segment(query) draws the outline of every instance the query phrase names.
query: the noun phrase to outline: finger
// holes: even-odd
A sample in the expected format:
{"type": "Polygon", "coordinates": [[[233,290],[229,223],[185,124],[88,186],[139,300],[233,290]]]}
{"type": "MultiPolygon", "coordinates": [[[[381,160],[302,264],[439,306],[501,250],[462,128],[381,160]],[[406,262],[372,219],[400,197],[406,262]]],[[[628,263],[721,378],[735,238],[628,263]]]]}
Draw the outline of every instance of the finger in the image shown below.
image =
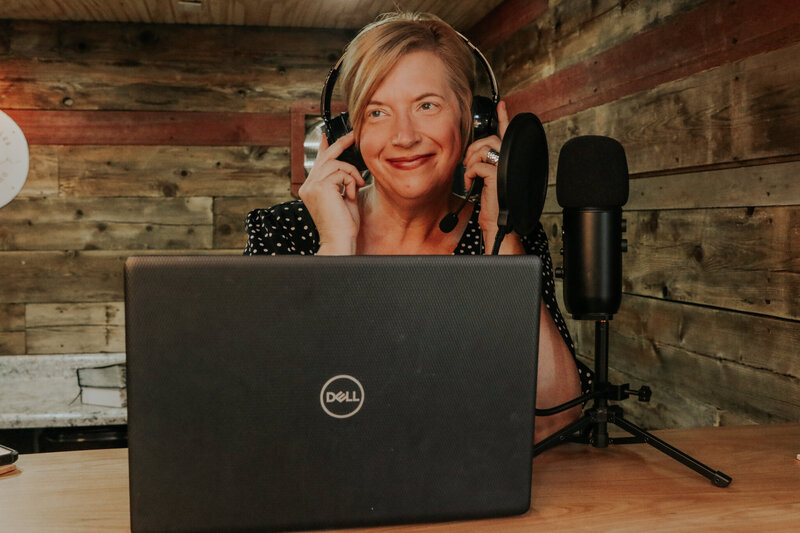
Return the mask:
{"type": "Polygon", "coordinates": [[[472,197],[475,193],[477,191],[472,191],[472,187],[476,177],[472,177],[468,178],[465,175],[464,182],[464,187],[465,193],[468,197],[472,197]]]}
{"type": "Polygon", "coordinates": [[[502,143],[499,137],[495,136],[491,136],[476,141],[471,144],[466,151],[464,159],[465,163],[469,160],[476,157],[483,158],[487,155],[489,148],[499,152],[502,143]]]}
{"type": "Polygon", "coordinates": [[[477,163],[467,168],[464,177],[466,183],[468,179],[470,183],[475,178],[482,178],[491,182],[496,179],[497,170],[495,166],[488,163],[477,163]]]}
{"type": "Polygon", "coordinates": [[[348,200],[355,201],[357,197],[359,186],[355,180],[351,180],[347,179],[345,183],[345,188],[344,195],[348,200]]]}
{"type": "Polygon", "coordinates": [[[336,160],[333,163],[338,170],[346,174],[353,179],[356,184],[361,187],[367,184],[360,172],[352,165],[348,163],[336,160]]]}
{"type": "Polygon", "coordinates": [[[509,118],[506,103],[501,100],[497,106],[499,137],[502,139],[508,126],[509,122],[509,118]]]}
{"type": "Polygon", "coordinates": [[[336,140],[332,145],[323,147],[323,143],[327,146],[327,140],[323,135],[323,140],[320,145],[320,149],[317,155],[317,161],[324,161],[338,158],[346,149],[354,143],[354,132],[350,131],[345,135],[336,140]]]}
{"type": "Polygon", "coordinates": [[[326,166],[324,174],[317,180],[318,184],[326,188],[331,188],[341,194],[342,187],[350,183],[354,183],[357,188],[365,185],[365,181],[354,167],[346,163],[335,161],[326,166]]]}
{"type": "Polygon", "coordinates": [[[479,163],[467,168],[464,177],[465,190],[469,192],[476,178],[477,179],[483,180],[484,186],[480,196],[485,196],[487,188],[492,189],[496,189],[495,184],[497,180],[496,167],[487,163],[479,163]]]}
{"type": "Polygon", "coordinates": [[[331,181],[334,183],[341,196],[351,200],[356,200],[358,191],[362,187],[367,183],[359,173],[353,173],[343,169],[339,169],[335,174],[331,181]]]}
{"type": "Polygon", "coordinates": [[[342,180],[336,175],[341,172],[348,175],[354,179],[359,186],[364,186],[366,183],[360,172],[352,165],[343,161],[334,159],[334,160],[315,163],[314,167],[306,180],[303,184],[313,184],[322,183],[330,181],[337,183],[342,180]]]}
{"type": "Polygon", "coordinates": [[[347,193],[351,192],[350,196],[354,197],[358,190],[367,184],[365,180],[357,169],[351,165],[340,161],[331,162],[332,168],[331,172],[327,174],[325,180],[331,183],[336,190],[343,196],[347,193]],[[348,190],[352,187],[352,191],[348,190]]]}
{"type": "Polygon", "coordinates": [[[494,136],[475,141],[467,150],[463,163],[465,167],[482,162],[486,162],[489,150],[493,150],[499,153],[501,148],[501,142],[499,138],[494,136]]]}

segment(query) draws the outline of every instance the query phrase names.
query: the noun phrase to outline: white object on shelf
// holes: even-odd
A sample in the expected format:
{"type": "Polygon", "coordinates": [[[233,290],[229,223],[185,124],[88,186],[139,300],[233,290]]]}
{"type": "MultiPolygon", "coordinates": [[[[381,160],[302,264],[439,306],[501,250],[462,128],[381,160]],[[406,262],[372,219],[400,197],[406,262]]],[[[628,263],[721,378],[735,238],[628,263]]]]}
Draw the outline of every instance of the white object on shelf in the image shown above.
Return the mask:
{"type": "Polygon", "coordinates": [[[26,180],[29,169],[29,151],[27,141],[21,129],[8,115],[0,110],[0,208],[11,202],[21,190],[26,180]]]}
{"type": "Polygon", "coordinates": [[[81,387],[81,399],[83,404],[111,407],[127,407],[127,393],[126,388],[81,387]]]}

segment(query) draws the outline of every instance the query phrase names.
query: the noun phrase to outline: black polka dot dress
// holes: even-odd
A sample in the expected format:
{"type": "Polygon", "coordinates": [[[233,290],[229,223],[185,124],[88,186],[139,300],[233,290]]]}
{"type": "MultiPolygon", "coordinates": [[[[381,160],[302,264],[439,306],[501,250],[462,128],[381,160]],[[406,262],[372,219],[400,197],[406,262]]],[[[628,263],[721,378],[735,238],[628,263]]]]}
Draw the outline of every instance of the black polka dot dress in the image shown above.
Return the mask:
{"type": "MultiPolygon", "coordinates": [[[[285,254],[304,255],[314,255],[319,249],[319,235],[315,225],[302,201],[298,200],[276,205],[268,209],[257,209],[250,212],[246,219],[246,230],[249,237],[243,255],[281,255],[285,254]]],[[[542,259],[543,271],[542,299],[562,337],[572,354],[575,355],[574,345],[556,300],[552,263],[548,248],[548,241],[542,225],[538,224],[536,229],[529,235],[522,237],[522,243],[527,254],[537,255],[542,259]]],[[[453,255],[480,255],[484,253],[484,247],[481,229],[478,222],[480,206],[476,205],[453,255]]],[[[581,362],[576,359],[583,392],[590,392],[593,373],[581,362]]]]}

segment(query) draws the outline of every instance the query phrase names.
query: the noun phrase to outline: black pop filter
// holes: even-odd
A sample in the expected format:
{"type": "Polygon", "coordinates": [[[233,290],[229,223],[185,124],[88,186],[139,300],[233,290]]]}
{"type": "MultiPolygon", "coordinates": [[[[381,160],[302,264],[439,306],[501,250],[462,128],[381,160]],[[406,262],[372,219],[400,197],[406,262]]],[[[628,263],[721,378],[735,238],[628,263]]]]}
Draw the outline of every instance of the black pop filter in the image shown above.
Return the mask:
{"type": "Polygon", "coordinates": [[[502,141],[497,176],[498,200],[500,212],[499,221],[505,220],[509,231],[514,230],[520,235],[527,235],[535,229],[543,209],[547,190],[549,166],[547,141],[542,124],[536,115],[529,113],[522,113],[515,116],[508,125],[502,141]]]}

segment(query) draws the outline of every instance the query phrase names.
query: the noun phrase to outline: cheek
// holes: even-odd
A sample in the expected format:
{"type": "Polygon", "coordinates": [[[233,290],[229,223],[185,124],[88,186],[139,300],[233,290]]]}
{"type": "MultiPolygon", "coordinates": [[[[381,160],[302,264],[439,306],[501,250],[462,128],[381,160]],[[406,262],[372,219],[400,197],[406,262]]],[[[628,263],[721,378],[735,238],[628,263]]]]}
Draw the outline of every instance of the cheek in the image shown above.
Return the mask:
{"type": "Polygon", "coordinates": [[[446,143],[447,143],[449,150],[453,152],[453,157],[460,160],[462,155],[462,145],[460,128],[458,124],[453,125],[445,132],[443,132],[443,136],[440,138],[447,139],[446,143]]]}
{"type": "Polygon", "coordinates": [[[461,123],[460,118],[457,114],[453,113],[448,118],[446,121],[442,121],[442,138],[446,135],[449,143],[456,146],[460,151],[461,139],[461,123]]]}
{"type": "Polygon", "coordinates": [[[378,154],[383,143],[379,128],[370,127],[372,128],[362,127],[360,132],[359,149],[363,157],[374,157],[378,154]]]}

